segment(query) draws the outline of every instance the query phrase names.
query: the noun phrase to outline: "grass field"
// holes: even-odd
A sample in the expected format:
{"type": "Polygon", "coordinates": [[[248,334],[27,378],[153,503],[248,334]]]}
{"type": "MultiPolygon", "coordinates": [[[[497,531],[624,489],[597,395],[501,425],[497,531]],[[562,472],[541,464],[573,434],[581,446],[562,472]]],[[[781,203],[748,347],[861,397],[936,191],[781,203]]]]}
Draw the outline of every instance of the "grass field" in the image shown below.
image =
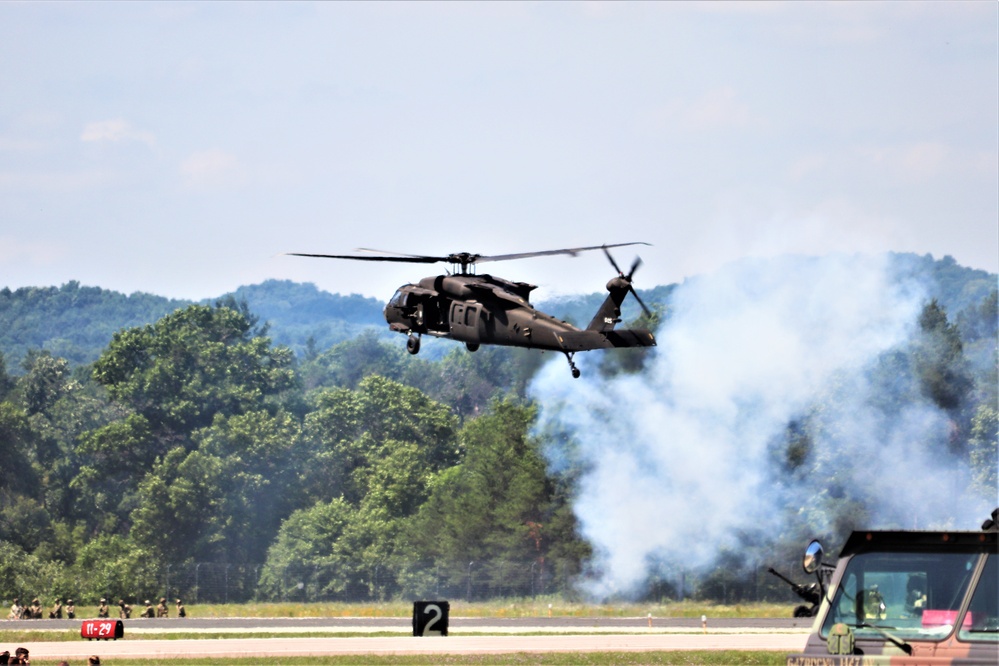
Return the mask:
{"type": "MultiPolygon", "coordinates": [[[[459,655],[332,656],[267,659],[265,663],[278,663],[290,666],[322,665],[337,666],[369,665],[374,666],[472,665],[477,666],[537,665],[541,666],[658,665],[757,666],[785,664],[786,654],[773,652],[672,651],[633,653],[525,653],[475,656],[459,655]]],[[[791,617],[793,605],[755,604],[727,606],[694,602],[676,602],[664,604],[580,604],[553,598],[546,599],[510,600],[477,603],[451,602],[451,617],[505,618],[550,617],[645,617],[651,614],[653,618],[699,617],[703,615],[716,618],[791,617]]],[[[375,604],[299,603],[258,603],[215,605],[187,605],[188,617],[214,618],[241,617],[267,618],[348,617],[393,617],[409,619],[412,614],[412,602],[399,601],[375,604]]],[[[200,666],[253,666],[262,662],[252,658],[181,658],[159,660],[104,659],[101,664],[113,666],[150,666],[169,660],[171,665],[200,666]]],[[[6,647],[39,642],[79,640],[79,630],[4,630],[0,621],[0,644],[6,647]]],[[[181,631],[161,634],[143,634],[142,639],[236,638],[242,634],[185,633],[181,631]]],[[[33,659],[33,663],[51,665],[55,663],[33,659]]],[[[79,607],[78,614],[83,617],[85,609],[79,607]]],[[[354,634],[337,633],[341,638],[354,634]]],[[[257,638],[267,634],[253,633],[257,638]]]]}
{"type": "MultiPolygon", "coordinates": [[[[655,604],[651,603],[589,604],[570,602],[557,598],[537,598],[482,602],[449,601],[451,617],[493,617],[497,618],[554,617],[645,617],[650,614],[654,617],[690,618],[704,615],[716,618],[754,617],[759,618],[792,618],[794,604],[759,603],[730,606],[690,601],[655,604]]],[[[335,603],[264,603],[187,605],[188,617],[393,617],[408,618],[412,616],[412,601],[392,601],[375,604],[335,603]]]]}

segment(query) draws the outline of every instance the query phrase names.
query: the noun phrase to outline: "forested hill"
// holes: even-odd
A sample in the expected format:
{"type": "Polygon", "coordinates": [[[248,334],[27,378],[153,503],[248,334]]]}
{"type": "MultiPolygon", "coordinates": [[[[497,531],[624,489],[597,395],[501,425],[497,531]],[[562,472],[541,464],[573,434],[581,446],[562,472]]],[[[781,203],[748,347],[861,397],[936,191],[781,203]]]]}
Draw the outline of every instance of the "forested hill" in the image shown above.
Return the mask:
{"type": "Polygon", "coordinates": [[[7,286],[0,290],[0,347],[10,372],[18,374],[23,359],[29,350],[47,349],[53,356],[64,358],[72,365],[89,364],[96,360],[117,330],[152,323],[168,313],[191,303],[139,292],[128,295],[95,287],[82,286],[75,280],[58,287],[26,287],[11,291],[7,286]]]}
{"type": "MultiPolygon", "coordinates": [[[[17,373],[29,349],[44,349],[74,365],[88,364],[95,361],[111,340],[113,333],[122,329],[154,323],[164,315],[194,303],[140,292],[127,295],[97,287],[83,286],[74,281],[58,287],[26,287],[13,291],[6,287],[0,290],[0,347],[10,372],[17,373]]],[[[382,325],[382,304],[375,299],[354,295],[344,296],[321,291],[314,285],[275,280],[268,280],[261,284],[241,287],[229,296],[246,303],[251,313],[259,319],[259,323],[269,325],[269,334],[276,344],[286,345],[300,353],[308,346],[311,337],[316,348],[323,349],[356,336],[367,327],[382,325]]],[[[203,303],[210,303],[219,299],[208,299],[203,303]]]]}
{"type": "MultiPolygon", "coordinates": [[[[9,371],[16,374],[29,350],[44,349],[76,366],[94,362],[118,330],[153,323],[164,315],[193,303],[140,292],[128,295],[72,281],[59,287],[28,287],[15,290],[0,288],[0,349],[9,371]]],[[[260,284],[241,287],[231,294],[221,295],[247,304],[249,311],[268,327],[268,334],[276,344],[288,346],[301,357],[311,350],[320,352],[356,336],[374,326],[380,337],[389,335],[383,325],[382,301],[354,294],[345,296],[319,290],[314,284],[269,279],[260,284]]],[[[899,275],[917,275],[933,286],[931,294],[952,318],[979,304],[996,288],[997,275],[960,266],[949,256],[938,260],[929,255],[892,254],[899,275]]],[[[577,324],[588,322],[606,294],[598,293],[539,301],[539,308],[577,324]]],[[[674,285],[638,290],[648,305],[664,306],[674,285]]],[[[638,306],[629,298],[623,314],[626,322],[639,315],[638,306]]],[[[211,303],[219,299],[207,299],[202,303],[211,303]]]]}

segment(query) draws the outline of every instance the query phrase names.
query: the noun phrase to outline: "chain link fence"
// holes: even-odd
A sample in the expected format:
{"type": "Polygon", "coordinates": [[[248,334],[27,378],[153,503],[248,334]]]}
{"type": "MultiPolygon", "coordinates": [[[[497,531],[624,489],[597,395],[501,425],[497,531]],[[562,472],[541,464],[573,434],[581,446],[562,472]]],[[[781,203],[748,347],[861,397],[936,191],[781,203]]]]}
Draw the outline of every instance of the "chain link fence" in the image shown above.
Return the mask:
{"type": "MultiPolygon", "coordinates": [[[[186,604],[218,604],[256,602],[355,602],[367,603],[431,598],[474,601],[558,596],[564,600],[581,602],[593,598],[588,593],[599,578],[599,572],[582,569],[578,561],[547,558],[530,560],[466,560],[443,562],[374,563],[359,561],[340,561],[336,564],[241,565],[211,562],[170,564],[143,561],[140,568],[123,568],[116,563],[86,571],[59,571],[55,567],[27,568],[32,577],[7,577],[0,568],[0,580],[9,599],[42,597],[47,605],[54,599],[74,598],[79,606],[95,605],[101,597],[140,605],[148,598],[154,605],[160,597],[183,599],[186,604]]],[[[718,567],[704,574],[665,565],[655,567],[626,599],[656,603],[693,599],[728,604],[757,602],[800,603],[792,585],[771,574],[767,565],[751,566],[740,562],[727,567],[718,567]]],[[[815,581],[802,574],[799,561],[771,562],[780,573],[803,586],[815,581]]]]}
{"type": "MultiPolygon", "coordinates": [[[[162,571],[162,595],[170,599],[181,598],[187,603],[240,603],[252,601],[310,602],[374,602],[413,598],[442,598],[474,601],[559,595],[567,599],[579,599],[588,577],[574,561],[470,561],[446,563],[422,562],[396,566],[382,564],[312,565],[293,564],[283,567],[205,563],[165,566],[162,571]]],[[[698,575],[679,569],[662,569],[649,575],[637,596],[641,599],[655,602],[680,601],[689,598],[707,599],[728,604],[768,601],[785,602],[797,599],[790,586],[770,573],[768,565],[741,571],[718,569],[706,575],[698,575]]],[[[777,565],[779,572],[804,585],[811,582],[800,570],[800,562],[777,565]]]]}
{"type": "Polygon", "coordinates": [[[407,597],[428,597],[479,600],[508,597],[528,597],[562,593],[573,588],[579,577],[576,564],[567,562],[519,562],[493,561],[480,563],[469,561],[460,563],[443,564],[424,562],[399,566],[353,563],[346,565],[290,565],[280,568],[258,565],[238,565],[211,563],[165,566],[163,574],[163,596],[183,599],[192,603],[220,603],[260,601],[328,602],[332,601],[355,602],[383,601],[407,597]]]}

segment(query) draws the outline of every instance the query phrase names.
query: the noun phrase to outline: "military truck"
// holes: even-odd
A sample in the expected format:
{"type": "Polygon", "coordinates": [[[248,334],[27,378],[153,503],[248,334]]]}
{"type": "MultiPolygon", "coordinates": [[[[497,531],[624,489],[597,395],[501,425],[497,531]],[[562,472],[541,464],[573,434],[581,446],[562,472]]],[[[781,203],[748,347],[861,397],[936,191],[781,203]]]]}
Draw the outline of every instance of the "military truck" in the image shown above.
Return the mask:
{"type": "Polygon", "coordinates": [[[978,531],[854,531],[844,545],[827,585],[821,574],[823,551],[817,540],[808,545],[803,562],[806,573],[816,575],[822,600],[803,653],[788,655],[787,666],[838,666],[999,665],[999,553],[997,549],[997,509],[978,531]]]}

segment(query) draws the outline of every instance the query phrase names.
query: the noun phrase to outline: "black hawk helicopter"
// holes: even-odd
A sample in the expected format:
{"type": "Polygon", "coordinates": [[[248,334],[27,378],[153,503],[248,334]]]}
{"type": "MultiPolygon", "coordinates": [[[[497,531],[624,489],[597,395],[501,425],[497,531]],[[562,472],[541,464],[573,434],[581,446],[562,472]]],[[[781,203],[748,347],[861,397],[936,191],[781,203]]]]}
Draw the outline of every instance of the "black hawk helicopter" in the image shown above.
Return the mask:
{"type": "Polygon", "coordinates": [[[647,329],[614,329],[621,320],[621,305],[628,293],[633,295],[647,315],[652,314],[633,288],[632,278],[642,259],[636,258],[627,275],[620,269],[609,252],[609,248],[649,243],[621,243],[607,245],[489,256],[464,252],[442,256],[425,256],[390,253],[362,248],[355,251],[376,253],[372,255],[343,255],[286,253],[293,256],[370,261],[417,263],[450,263],[453,269],[447,274],[423,278],[418,283],[401,286],[385,307],[384,314],[390,329],[408,335],[407,350],[412,354],[418,354],[423,334],[464,342],[468,350],[474,352],[483,344],[512,346],[557,351],[565,353],[574,379],[581,375],[573,360],[575,352],[605,348],[656,346],[654,334],[647,329]],[[530,292],[537,286],[474,272],[476,265],[482,263],[563,254],[572,256],[590,250],[602,250],[618,274],[607,283],[608,296],[584,330],[534,308],[529,301],[530,292]]]}

